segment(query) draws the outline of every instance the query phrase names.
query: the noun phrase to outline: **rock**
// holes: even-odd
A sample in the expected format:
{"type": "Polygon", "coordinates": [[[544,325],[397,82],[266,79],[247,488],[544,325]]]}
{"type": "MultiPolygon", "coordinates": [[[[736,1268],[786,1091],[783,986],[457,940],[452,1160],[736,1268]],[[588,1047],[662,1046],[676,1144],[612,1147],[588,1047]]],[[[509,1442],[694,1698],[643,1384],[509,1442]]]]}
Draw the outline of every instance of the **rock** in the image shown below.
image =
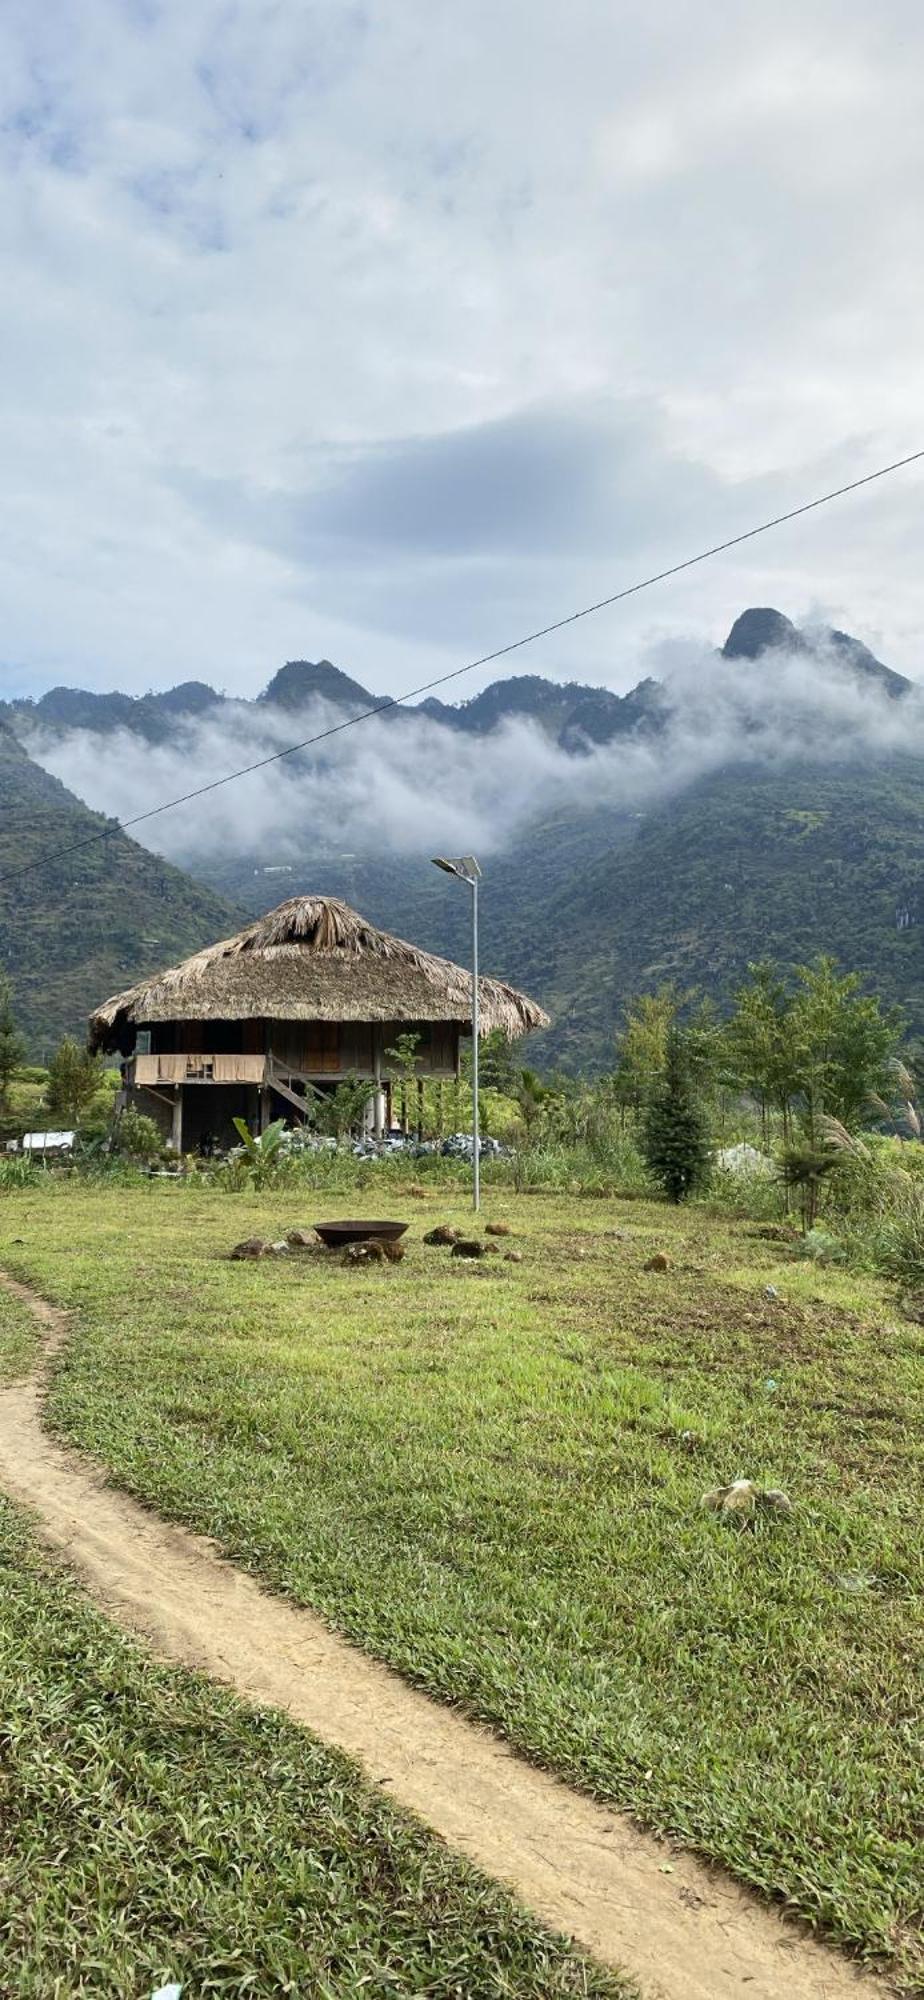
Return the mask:
{"type": "Polygon", "coordinates": [[[267,1254],[275,1256],[290,1255],[290,1246],[286,1240],[278,1240],[267,1245],[267,1254]]]}
{"type": "Polygon", "coordinates": [[[509,1236],[513,1233],[511,1225],[504,1221],[492,1221],[485,1224],[486,1234],[496,1237],[505,1237],[509,1236]]]}
{"type": "Polygon", "coordinates": [[[701,1506],[716,1512],[749,1514],[755,1512],[757,1489],[753,1483],[746,1479],[739,1479],[724,1487],[711,1490],[702,1496],[701,1506]]]}
{"type": "Polygon", "coordinates": [[[446,1246],[453,1245],[459,1241],[461,1236],[461,1230],[452,1225],[444,1224],[435,1227],[425,1234],[423,1240],[426,1245],[446,1246]]]}
{"type": "Polygon", "coordinates": [[[779,1489],[758,1490],[757,1499],[758,1505],[771,1510],[788,1514],[793,1513],[792,1504],[786,1493],[779,1489]]]}
{"type": "Polygon", "coordinates": [[[315,1247],[319,1240],[314,1230],[309,1230],[297,1228],[287,1232],[287,1244],[293,1249],[315,1247]]]}
{"type": "Polygon", "coordinates": [[[452,1245],[451,1256],[469,1259],[479,1259],[485,1257],[487,1245],[477,1240],[457,1238],[452,1245]]]}
{"type": "Polygon", "coordinates": [[[386,1261],[386,1252],[383,1243],[374,1239],[348,1245],[343,1254],[342,1262],[345,1267],[357,1267],[386,1261]]]}
{"type": "Polygon", "coordinates": [[[792,1504],[785,1492],[779,1489],[763,1489],[748,1479],[738,1479],[729,1485],[711,1490],[702,1496],[701,1505],[707,1509],[725,1514],[753,1515],[757,1509],[788,1514],[793,1513],[792,1504]]]}
{"type": "Polygon", "coordinates": [[[504,1253],[504,1261],[520,1265],[523,1261],[523,1253],[519,1250],[514,1249],[504,1253]]]}
{"type": "Polygon", "coordinates": [[[767,1284],[764,1288],[764,1296],[769,1300],[778,1300],[780,1295],[777,1287],[772,1284],[767,1284]]]}
{"type": "Polygon", "coordinates": [[[231,1260],[235,1261],[260,1259],[266,1255],[269,1247],[263,1238],[253,1237],[239,1242],[230,1253],[231,1260]]]}
{"type": "Polygon", "coordinates": [[[643,1267],[646,1272],[667,1272],[671,1266],[667,1254],[662,1251],[657,1251],[646,1262],[643,1267]]]}
{"type": "Polygon", "coordinates": [[[386,1261],[394,1264],[403,1260],[406,1250],[406,1243],[400,1239],[387,1239],[382,1241],[381,1247],[386,1261]]]}

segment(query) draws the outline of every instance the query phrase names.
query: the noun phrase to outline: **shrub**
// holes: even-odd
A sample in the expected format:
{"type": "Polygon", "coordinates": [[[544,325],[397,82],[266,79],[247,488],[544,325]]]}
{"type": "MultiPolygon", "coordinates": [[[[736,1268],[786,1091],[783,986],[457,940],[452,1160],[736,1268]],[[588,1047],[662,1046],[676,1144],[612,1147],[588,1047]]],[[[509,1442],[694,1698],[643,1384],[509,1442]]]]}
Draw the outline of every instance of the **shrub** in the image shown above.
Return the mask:
{"type": "Polygon", "coordinates": [[[146,1162],[151,1162],[159,1156],[163,1147],[162,1135],[155,1121],[130,1105],[123,1113],[114,1130],[113,1137],[113,1148],[116,1153],[130,1159],[146,1162]]]}
{"type": "Polygon", "coordinates": [[[779,1174],[784,1186],[790,1190],[798,1190],[801,1196],[803,1232],[807,1236],[815,1225],[821,1184],[841,1163],[841,1157],[837,1152],[803,1143],[787,1147],[781,1156],[779,1174]]]}
{"type": "Polygon", "coordinates": [[[890,1209],[885,1213],[873,1238],[872,1247],[875,1260],[881,1270],[909,1290],[924,1290],[924,1189],[916,1183],[908,1182],[902,1187],[896,1187],[890,1209]]]}
{"type": "Polygon", "coordinates": [[[812,1262],[824,1266],[847,1262],[847,1249],[840,1239],[828,1231],[816,1225],[805,1234],[798,1245],[798,1254],[812,1262]]]}

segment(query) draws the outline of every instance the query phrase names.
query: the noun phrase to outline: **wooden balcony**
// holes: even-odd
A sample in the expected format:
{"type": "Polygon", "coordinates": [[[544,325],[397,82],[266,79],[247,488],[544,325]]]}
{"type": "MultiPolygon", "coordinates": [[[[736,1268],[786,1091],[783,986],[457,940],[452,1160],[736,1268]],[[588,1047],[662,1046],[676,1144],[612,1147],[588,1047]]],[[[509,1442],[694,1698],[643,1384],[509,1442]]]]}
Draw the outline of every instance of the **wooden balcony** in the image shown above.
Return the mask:
{"type": "Polygon", "coordinates": [[[126,1066],[125,1080],[128,1087],[196,1084],[254,1084],[260,1086],[267,1080],[267,1057],[263,1054],[187,1052],[136,1055],[126,1066]]]}

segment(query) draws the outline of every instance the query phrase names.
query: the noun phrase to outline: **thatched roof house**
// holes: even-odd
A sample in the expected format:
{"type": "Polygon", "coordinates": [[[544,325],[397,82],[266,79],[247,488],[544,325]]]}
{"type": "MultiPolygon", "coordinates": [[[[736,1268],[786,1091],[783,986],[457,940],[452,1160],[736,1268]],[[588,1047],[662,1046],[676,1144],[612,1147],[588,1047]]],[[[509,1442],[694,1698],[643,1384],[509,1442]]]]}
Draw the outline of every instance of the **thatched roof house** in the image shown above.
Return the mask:
{"type": "MultiPolygon", "coordinates": [[[[143,1091],[145,1111],[168,1105],[174,1144],[196,1143],[205,1131],[220,1138],[235,1114],[265,1120],[293,1108],[304,1114],[308,1096],[348,1073],[367,1077],[377,1085],[374,1118],[379,1130],[389,1112],[383,1079],[386,1052],[399,1034],[413,1032],[418,1038],[418,1070],[421,1077],[457,1074],[460,1036],[470,1030],[471,974],[378,929],[338,899],[306,896],[290,899],[237,934],[107,1000],[90,1018],[90,1046],[122,1054],[128,1095],[143,1091]],[[211,1084],[206,1096],[194,1086],[211,1084]]],[[[488,977],[479,980],[482,1033],[499,1029],[511,1039],[548,1024],[543,1010],[516,989],[488,977]]]]}

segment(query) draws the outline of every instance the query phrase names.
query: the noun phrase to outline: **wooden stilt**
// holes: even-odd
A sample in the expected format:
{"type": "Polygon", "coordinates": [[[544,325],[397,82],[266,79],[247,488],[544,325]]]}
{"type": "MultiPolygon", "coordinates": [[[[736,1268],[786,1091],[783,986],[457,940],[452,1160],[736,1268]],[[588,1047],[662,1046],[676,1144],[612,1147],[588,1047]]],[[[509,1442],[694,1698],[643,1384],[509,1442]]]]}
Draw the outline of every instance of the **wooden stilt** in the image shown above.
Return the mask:
{"type": "Polygon", "coordinates": [[[384,1135],[386,1104],[382,1081],[381,1042],[381,1031],[377,1027],[373,1031],[375,1091],[374,1102],[374,1137],[380,1141],[384,1135]]]}

